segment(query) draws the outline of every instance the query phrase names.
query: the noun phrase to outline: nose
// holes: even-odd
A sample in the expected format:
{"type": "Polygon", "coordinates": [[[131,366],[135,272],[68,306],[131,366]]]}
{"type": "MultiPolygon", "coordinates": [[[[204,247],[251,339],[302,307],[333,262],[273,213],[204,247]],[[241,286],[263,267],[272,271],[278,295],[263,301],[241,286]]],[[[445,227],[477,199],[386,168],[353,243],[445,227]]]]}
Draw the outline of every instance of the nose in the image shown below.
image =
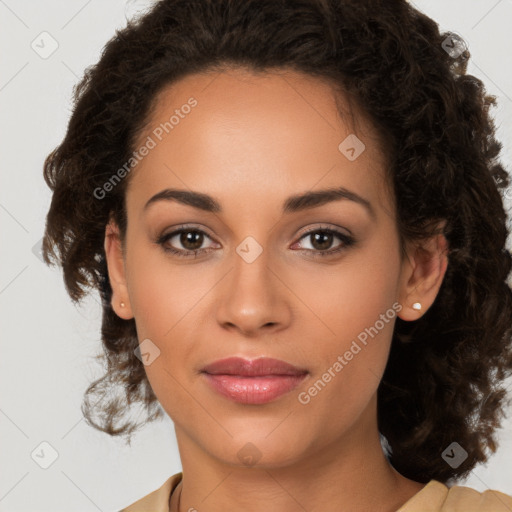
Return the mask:
{"type": "Polygon", "coordinates": [[[232,259],[232,267],[217,290],[217,316],[219,324],[225,329],[237,331],[245,336],[252,337],[281,330],[289,324],[292,318],[292,309],[289,300],[293,295],[286,286],[286,277],[280,267],[269,261],[268,253],[264,250],[254,261],[249,262],[235,253],[232,259]]]}

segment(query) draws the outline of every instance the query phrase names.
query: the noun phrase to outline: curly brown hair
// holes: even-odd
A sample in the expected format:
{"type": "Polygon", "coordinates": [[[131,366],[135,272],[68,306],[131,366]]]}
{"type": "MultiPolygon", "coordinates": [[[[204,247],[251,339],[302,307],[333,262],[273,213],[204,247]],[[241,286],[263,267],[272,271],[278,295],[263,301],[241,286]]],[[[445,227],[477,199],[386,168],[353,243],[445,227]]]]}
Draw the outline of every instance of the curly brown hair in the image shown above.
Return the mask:
{"type": "Polygon", "coordinates": [[[122,241],[126,232],[125,192],[130,174],[100,199],[95,192],[133,155],[135,141],[147,124],[158,92],[188,74],[237,66],[259,71],[287,68],[334,83],[366,113],[382,135],[390,163],[387,177],[396,197],[397,220],[402,252],[406,241],[430,238],[438,221],[446,221],[443,232],[449,244],[449,264],[437,298],[429,310],[416,322],[396,321],[389,360],[378,391],[378,425],[389,446],[388,459],[401,474],[419,482],[462,478],[496,450],[495,430],[500,426],[507,403],[503,380],[512,373],[512,292],[507,280],[512,264],[512,257],[505,247],[508,233],[502,190],[509,185],[508,174],[497,159],[501,149],[488,108],[497,103],[478,78],[465,73],[469,56],[464,40],[451,33],[440,33],[437,23],[402,0],[159,0],[143,15],[131,20],[106,45],[98,63],[86,69],[83,79],[74,88],[74,108],[64,140],[44,161],[44,177],[53,194],[43,241],[43,254],[47,265],[62,264],[65,286],[74,303],[80,301],[89,287],[101,293],[103,313],[101,333],[107,372],[87,388],[81,409],[89,424],[109,434],[128,436],[145,423],[164,414],[149,384],[143,365],[133,350],[138,346],[135,321],[120,319],[113,310],[104,249],[105,226],[112,217],[119,227],[122,241]],[[454,469],[440,457],[443,450],[455,440],[470,454],[460,466],[454,469]],[[148,414],[141,424],[125,416],[138,403],[148,414]]]}

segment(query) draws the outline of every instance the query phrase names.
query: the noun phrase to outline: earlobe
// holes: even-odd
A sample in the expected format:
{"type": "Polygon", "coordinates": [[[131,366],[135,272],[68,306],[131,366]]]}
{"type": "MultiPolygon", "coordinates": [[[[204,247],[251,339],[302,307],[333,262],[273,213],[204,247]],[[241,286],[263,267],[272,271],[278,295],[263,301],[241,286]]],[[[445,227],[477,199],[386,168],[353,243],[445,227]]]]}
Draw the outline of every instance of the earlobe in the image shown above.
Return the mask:
{"type": "Polygon", "coordinates": [[[112,220],[106,225],[105,234],[104,247],[108,270],[108,275],[112,290],[111,306],[115,313],[121,318],[127,320],[133,318],[126,282],[125,265],[118,226],[112,220]]]}
{"type": "Polygon", "coordinates": [[[401,288],[399,301],[403,306],[398,316],[404,321],[414,321],[421,317],[432,305],[438,293],[445,275],[448,264],[448,242],[443,234],[438,234],[425,241],[415,247],[413,255],[408,260],[403,269],[404,275],[404,283],[401,288]]]}

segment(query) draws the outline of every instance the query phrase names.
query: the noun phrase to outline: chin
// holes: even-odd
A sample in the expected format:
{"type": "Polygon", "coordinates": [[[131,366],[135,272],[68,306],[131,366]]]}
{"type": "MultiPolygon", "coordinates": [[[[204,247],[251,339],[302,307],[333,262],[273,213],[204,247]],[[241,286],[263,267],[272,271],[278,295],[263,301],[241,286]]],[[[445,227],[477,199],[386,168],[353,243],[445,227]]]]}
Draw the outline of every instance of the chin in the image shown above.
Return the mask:
{"type": "Polygon", "coordinates": [[[287,443],[283,443],[283,439],[278,436],[272,439],[273,433],[268,436],[266,432],[262,434],[261,431],[253,436],[245,434],[226,441],[225,443],[216,443],[210,452],[224,463],[238,468],[242,467],[268,469],[283,467],[289,466],[299,460],[304,454],[302,445],[292,438],[287,443]]]}

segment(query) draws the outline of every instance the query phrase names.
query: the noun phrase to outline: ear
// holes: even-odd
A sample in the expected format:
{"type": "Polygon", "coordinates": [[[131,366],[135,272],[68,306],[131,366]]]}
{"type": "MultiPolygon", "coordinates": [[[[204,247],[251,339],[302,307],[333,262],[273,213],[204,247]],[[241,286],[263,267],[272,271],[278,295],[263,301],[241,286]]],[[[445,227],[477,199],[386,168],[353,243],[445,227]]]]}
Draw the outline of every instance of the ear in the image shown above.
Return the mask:
{"type": "Polygon", "coordinates": [[[106,226],[104,245],[109,279],[112,290],[111,306],[117,315],[121,318],[127,320],[133,318],[133,316],[126,283],[125,263],[123,254],[121,241],[117,224],[112,219],[106,226]],[[120,305],[124,302],[124,308],[120,305]]]}
{"type": "MultiPolygon", "coordinates": [[[[403,320],[408,321],[417,320],[428,310],[434,301],[441,286],[448,264],[448,242],[443,234],[436,234],[430,238],[416,243],[408,251],[402,266],[401,281],[398,300],[403,307],[397,315],[403,320]],[[421,310],[416,310],[411,306],[415,303],[421,303],[421,310]]],[[[445,221],[438,228],[444,228],[445,221]]]]}

